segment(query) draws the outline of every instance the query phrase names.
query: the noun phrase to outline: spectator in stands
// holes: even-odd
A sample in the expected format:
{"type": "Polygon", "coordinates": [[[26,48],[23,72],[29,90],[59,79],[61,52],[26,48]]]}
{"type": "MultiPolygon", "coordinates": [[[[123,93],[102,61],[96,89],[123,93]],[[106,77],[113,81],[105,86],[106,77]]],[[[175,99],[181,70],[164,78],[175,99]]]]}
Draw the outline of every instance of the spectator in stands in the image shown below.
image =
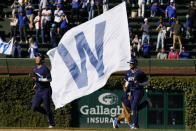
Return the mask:
{"type": "Polygon", "coordinates": [[[142,25],[140,30],[143,32],[142,35],[142,46],[144,42],[144,39],[147,39],[149,44],[150,42],[150,37],[151,27],[148,23],[148,19],[146,17],[144,20],[144,24],[142,25]]]}
{"type": "Polygon", "coordinates": [[[29,27],[31,31],[33,28],[33,22],[34,14],[33,13],[34,7],[31,2],[31,0],[27,0],[29,1],[25,4],[26,15],[30,23],[29,22],[29,27]]]}
{"type": "MultiPolygon", "coordinates": [[[[47,39],[48,40],[50,39],[49,35],[50,37],[50,33],[51,21],[51,17],[52,13],[50,8],[49,10],[49,5],[46,5],[44,10],[42,12],[42,20],[43,24],[44,36],[46,33],[47,39]]],[[[45,40],[44,42],[46,42],[45,40]]]]}
{"type": "Polygon", "coordinates": [[[165,53],[165,49],[163,48],[160,50],[162,51],[157,54],[157,59],[167,59],[167,54],[165,53]]]}
{"type": "Polygon", "coordinates": [[[19,8],[19,12],[24,12],[24,1],[22,0],[18,0],[20,7],[19,8]]]}
{"type": "Polygon", "coordinates": [[[97,10],[97,15],[100,15],[100,8],[101,0],[95,0],[95,6],[97,10]]]}
{"type": "Polygon", "coordinates": [[[191,38],[190,31],[191,25],[190,27],[190,22],[189,15],[186,15],[186,22],[185,26],[186,32],[186,39],[190,39],[191,38]]]}
{"type": "Polygon", "coordinates": [[[136,58],[137,54],[137,47],[131,43],[130,46],[131,54],[131,58],[136,58]]]}
{"type": "Polygon", "coordinates": [[[152,5],[150,9],[151,11],[151,13],[150,17],[155,17],[157,12],[158,12],[159,9],[157,3],[155,2],[156,3],[152,3],[152,5]]]}
{"type": "Polygon", "coordinates": [[[17,14],[12,14],[12,18],[10,18],[11,22],[10,23],[11,31],[10,35],[11,39],[13,36],[15,39],[16,35],[17,27],[18,23],[18,19],[16,15],[17,14]]]}
{"type": "Polygon", "coordinates": [[[80,3],[79,2],[81,1],[77,0],[72,0],[72,5],[71,18],[72,22],[74,22],[74,15],[76,15],[76,20],[75,24],[79,24],[79,7],[80,3]]]}
{"type": "Polygon", "coordinates": [[[143,53],[143,57],[146,58],[150,58],[150,45],[147,38],[145,38],[144,41],[143,45],[142,43],[143,53]]]}
{"type": "Polygon", "coordinates": [[[50,5],[49,4],[48,0],[41,0],[39,5],[39,9],[42,10],[46,8],[46,5],[50,5]]]}
{"type": "Polygon", "coordinates": [[[133,32],[133,28],[131,27],[129,27],[129,34],[130,42],[132,43],[133,40],[135,36],[133,32]]]}
{"type": "Polygon", "coordinates": [[[179,54],[179,58],[182,59],[190,59],[191,57],[190,53],[189,52],[185,52],[185,48],[183,46],[182,49],[179,54]]]}
{"type": "Polygon", "coordinates": [[[156,47],[156,51],[158,51],[160,43],[161,40],[161,44],[162,46],[160,47],[164,48],[164,42],[166,35],[166,31],[165,22],[164,24],[163,20],[161,16],[160,19],[157,23],[157,28],[156,29],[158,32],[157,43],[156,47]]]}
{"type": "Polygon", "coordinates": [[[144,17],[145,11],[145,3],[146,5],[145,0],[138,0],[138,7],[139,5],[138,10],[138,17],[144,17]]]}
{"type": "Polygon", "coordinates": [[[135,47],[136,45],[137,50],[136,50],[138,55],[139,51],[140,53],[141,43],[141,39],[139,40],[137,33],[132,41],[133,46],[135,47]]]}
{"type": "Polygon", "coordinates": [[[55,6],[60,5],[60,6],[63,11],[64,5],[67,0],[55,0],[55,5],[57,5],[55,6]]]}
{"type": "Polygon", "coordinates": [[[29,47],[28,51],[30,59],[31,58],[35,58],[36,54],[37,56],[38,50],[38,43],[34,41],[35,40],[31,37],[30,39],[29,37],[29,47]]]}
{"type": "Polygon", "coordinates": [[[169,16],[169,21],[170,21],[172,17],[176,18],[176,11],[175,2],[174,4],[173,0],[170,0],[170,5],[167,6],[165,12],[165,17],[168,18],[169,16]]]}
{"type": "Polygon", "coordinates": [[[108,3],[109,5],[109,0],[103,0],[103,13],[107,11],[108,9],[109,11],[109,7],[108,3]]]}
{"type": "Polygon", "coordinates": [[[167,27],[167,31],[169,32],[169,38],[172,38],[172,33],[173,29],[171,28],[174,23],[176,23],[176,19],[173,17],[172,17],[169,22],[169,25],[171,26],[167,27]]]}
{"type": "Polygon", "coordinates": [[[34,20],[36,31],[36,42],[40,43],[39,42],[39,33],[41,32],[42,43],[46,42],[44,40],[44,35],[43,24],[43,20],[41,15],[41,11],[39,10],[37,13],[37,15],[34,20]]]}
{"type": "Polygon", "coordinates": [[[164,10],[160,8],[156,2],[153,2],[151,8],[151,17],[154,17],[161,13],[165,14],[164,13],[164,10]]]}
{"type": "Polygon", "coordinates": [[[51,20],[51,13],[52,15],[51,9],[50,9],[48,4],[44,7],[46,8],[42,10],[42,17],[44,24],[44,25],[48,25],[50,28],[51,20]]]}
{"type": "Polygon", "coordinates": [[[87,0],[83,0],[81,1],[82,7],[80,10],[81,21],[82,23],[86,21],[85,16],[86,18],[87,10],[87,0]]]}
{"type": "Polygon", "coordinates": [[[59,33],[60,35],[60,28],[61,18],[64,13],[62,9],[61,11],[61,6],[62,8],[61,4],[58,4],[56,8],[57,8],[54,12],[54,21],[56,25],[58,35],[59,33]]]}
{"type": "Polygon", "coordinates": [[[15,37],[12,51],[12,57],[16,58],[20,58],[21,56],[21,47],[18,43],[18,41],[15,37]]]}
{"type": "Polygon", "coordinates": [[[14,0],[13,4],[11,6],[12,11],[12,15],[15,14],[19,13],[20,4],[19,3],[17,0],[14,0]]]}
{"type": "Polygon", "coordinates": [[[88,16],[88,20],[92,20],[90,19],[94,18],[94,14],[95,2],[94,0],[87,0],[87,4],[88,16]]]}
{"type": "Polygon", "coordinates": [[[171,48],[170,46],[170,51],[168,55],[168,59],[179,59],[179,57],[178,53],[173,46],[171,48]]]}
{"type": "Polygon", "coordinates": [[[18,1],[21,6],[24,2],[24,0],[18,0],[18,1]]]}
{"type": "Polygon", "coordinates": [[[23,11],[19,13],[18,12],[19,26],[20,39],[20,43],[22,43],[23,37],[24,35],[26,43],[27,44],[28,43],[27,38],[27,31],[26,33],[27,22],[29,21],[26,15],[25,16],[23,11]]]}
{"type": "Polygon", "coordinates": [[[52,47],[56,47],[57,45],[57,33],[56,24],[52,24],[52,27],[50,31],[50,42],[52,46],[52,47]]]}
{"type": "Polygon", "coordinates": [[[68,29],[68,24],[69,22],[66,15],[64,13],[61,18],[60,30],[60,34],[62,38],[65,32],[66,34],[66,32],[68,29]]]}
{"type": "Polygon", "coordinates": [[[188,11],[190,22],[190,29],[192,33],[192,30],[196,28],[196,23],[195,25],[196,21],[196,6],[193,4],[195,4],[193,0],[190,1],[190,7],[189,5],[188,11]]]}
{"type": "Polygon", "coordinates": [[[183,27],[182,26],[179,22],[179,20],[177,19],[175,24],[172,25],[173,33],[173,46],[175,49],[176,41],[177,39],[180,47],[180,51],[182,49],[182,45],[181,36],[181,31],[183,27]]]}

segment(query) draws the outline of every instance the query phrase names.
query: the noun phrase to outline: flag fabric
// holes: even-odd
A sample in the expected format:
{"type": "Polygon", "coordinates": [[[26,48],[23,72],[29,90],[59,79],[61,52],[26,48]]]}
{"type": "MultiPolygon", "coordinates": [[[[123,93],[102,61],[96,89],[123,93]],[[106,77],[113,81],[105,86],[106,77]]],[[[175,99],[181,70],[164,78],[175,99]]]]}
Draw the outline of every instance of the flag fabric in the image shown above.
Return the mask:
{"type": "Polygon", "coordinates": [[[51,62],[51,72],[52,80],[51,84],[52,90],[52,98],[56,109],[62,107],[67,104],[76,99],[89,94],[103,87],[106,83],[111,74],[117,71],[129,70],[129,64],[127,63],[130,59],[130,46],[128,25],[126,8],[125,1],[110,10],[97,17],[78,26],[73,28],[64,34],[57,47],[52,49],[47,52],[51,62]]]}
{"type": "Polygon", "coordinates": [[[13,37],[8,43],[4,42],[3,41],[0,37],[0,53],[2,54],[11,55],[12,54],[13,46],[13,37]]]}

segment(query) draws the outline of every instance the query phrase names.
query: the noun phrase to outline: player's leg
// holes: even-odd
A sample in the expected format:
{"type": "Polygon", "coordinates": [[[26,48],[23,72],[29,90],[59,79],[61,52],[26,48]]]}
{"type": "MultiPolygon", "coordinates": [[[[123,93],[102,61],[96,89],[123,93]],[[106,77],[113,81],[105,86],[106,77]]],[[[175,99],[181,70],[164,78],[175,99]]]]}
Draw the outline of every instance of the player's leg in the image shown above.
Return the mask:
{"type": "Polygon", "coordinates": [[[143,101],[142,103],[138,105],[138,110],[140,110],[146,107],[147,106],[152,107],[152,103],[150,99],[148,97],[147,100],[143,101]]]}
{"type": "Polygon", "coordinates": [[[118,118],[114,120],[113,123],[113,128],[117,128],[120,126],[117,124],[120,124],[120,122],[122,119],[126,119],[126,120],[129,126],[130,122],[130,114],[126,105],[122,102],[122,104],[123,112],[117,117],[118,118]]]}
{"type": "Polygon", "coordinates": [[[49,122],[49,126],[55,126],[54,119],[50,104],[51,100],[51,89],[50,88],[46,88],[44,92],[43,93],[42,97],[43,99],[44,107],[48,116],[49,122]]]}
{"type": "MultiPolygon", "coordinates": [[[[119,122],[125,118],[125,111],[123,106],[121,107],[123,107],[123,111],[122,112],[117,118],[118,123],[121,123],[119,122]]],[[[123,105],[123,101],[122,104],[123,105]]]]}
{"type": "Polygon", "coordinates": [[[122,102],[123,111],[124,117],[126,120],[129,126],[130,122],[131,124],[130,116],[130,112],[128,111],[128,107],[122,102]]]}
{"type": "Polygon", "coordinates": [[[122,112],[113,122],[113,128],[119,128],[120,121],[125,118],[124,108],[123,105],[123,101],[122,103],[123,111],[122,112]]]}
{"type": "Polygon", "coordinates": [[[33,99],[32,104],[33,111],[37,111],[43,114],[47,114],[46,113],[45,109],[41,107],[42,99],[42,97],[40,93],[38,92],[37,91],[33,99]]]}
{"type": "Polygon", "coordinates": [[[144,91],[142,90],[135,90],[133,93],[133,98],[132,96],[133,99],[131,103],[131,107],[133,112],[133,123],[134,125],[130,128],[139,128],[138,121],[138,113],[139,109],[138,111],[138,106],[141,100],[144,95],[144,91]]]}

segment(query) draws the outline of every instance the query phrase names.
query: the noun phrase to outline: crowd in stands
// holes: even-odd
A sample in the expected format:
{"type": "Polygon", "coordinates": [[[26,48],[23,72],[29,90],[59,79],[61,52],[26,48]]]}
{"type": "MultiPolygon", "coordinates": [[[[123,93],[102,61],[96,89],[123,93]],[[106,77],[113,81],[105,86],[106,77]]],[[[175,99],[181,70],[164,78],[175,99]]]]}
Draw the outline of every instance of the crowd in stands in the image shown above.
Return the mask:
{"type": "MultiPolygon", "coordinates": [[[[190,22],[191,21],[192,21],[196,22],[196,8],[194,5],[194,1],[190,1],[190,5],[188,7],[186,19],[186,23],[184,24],[181,23],[177,16],[176,9],[176,5],[174,0],[166,1],[170,4],[167,5],[165,10],[159,7],[164,4],[162,0],[156,1],[157,0],[151,1],[151,8],[150,17],[153,17],[158,16],[159,18],[156,25],[156,29],[152,29],[153,24],[151,26],[148,22],[148,18],[144,18],[145,11],[145,7],[148,3],[148,0],[147,1],[143,0],[138,0],[138,17],[140,17],[144,19],[144,24],[141,25],[141,29],[140,30],[142,34],[140,40],[138,34],[134,34],[132,30],[132,28],[130,28],[130,34],[131,48],[132,54],[131,52],[132,57],[134,57],[141,56],[145,58],[150,58],[151,56],[150,49],[151,51],[151,44],[150,38],[152,30],[156,30],[157,34],[156,50],[157,54],[157,59],[189,59],[191,58],[191,54],[189,52],[185,52],[185,47],[183,47],[184,45],[182,41],[182,35],[186,34],[185,35],[185,39],[189,39],[196,36],[192,33],[195,31],[196,25],[190,22]],[[168,44],[164,41],[168,38],[173,39],[172,42],[173,47],[170,47],[170,51],[167,55],[165,52],[165,47],[168,44]],[[179,47],[179,52],[177,51],[177,47],[179,47]],[[161,49],[159,49],[160,45],[161,43],[161,49]],[[167,22],[163,21],[166,20],[167,22]],[[168,25],[170,26],[165,26],[168,25]]],[[[133,6],[135,5],[134,1],[131,1],[133,6]]]]}
{"type": "MultiPolygon", "coordinates": [[[[10,19],[10,25],[11,29],[10,36],[15,38],[15,47],[18,54],[12,57],[21,57],[21,49],[20,44],[23,43],[29,44],[28,54],[30,58],[34,58],[35,54],[38,53],[38,48],[40,44],[50,43],[52,47],[56,47],[58,44],[58,42],[67,30],[74,26],[82,23],[95,17],[95,14],[99,15],[103,13],[109,9],[109,0],[41,0],[37,1],[33,0],[15,0],[11,6],[12,10],[12,17],[8,19],[10,19]],[[65,5],[69,4],[72,6],[70,15],[65,13],[67,10],[65,5]],[[17,38],[17,32],[19,32],[19,38],[17,38]],[[86,15],[88,15],[86,20],[85,18],[86,15]]],[[[180,59],[191,58],[190,53],[186,53],[184,45],[182,41],[182,36],[183,32],[186,36],[186,39],[193,37],[192,33],[195,29],[196,15],[196,9],[194,1],[190,0],[190,4],[187,9],[186,23],[183,25],[179,20],[176,12],[177,8],[174,0],[122,0],[132,5],[132,7],[138,7],[138,17],[144,20],[144,24],[142,24],[140,30],[141,34],[135,34],[132,27],[130,27],[130,39],[131,53],[132,57],[137,57],[141,56],[145,58],[150,58],[151,56],[150,51],[152,47],[151,39],[150,37],[153,30],[157,31],[157,40],[156,45],[157,59],[180,59]],[[150,18],[159,17],[155,29],[152,29],[152,25],[149,24],[149,19],[146,15],[146,5],[151,6],[150,11],[150,18]],[[166,42],[165,42],[168,37],[173,39],[171,50],[167,55],[165,52],[166,42]],[[179,47],[179,54],[177,51],[177,47],[179,47]],[[163,5],[167,5],[165,9],[163,5]]]]}

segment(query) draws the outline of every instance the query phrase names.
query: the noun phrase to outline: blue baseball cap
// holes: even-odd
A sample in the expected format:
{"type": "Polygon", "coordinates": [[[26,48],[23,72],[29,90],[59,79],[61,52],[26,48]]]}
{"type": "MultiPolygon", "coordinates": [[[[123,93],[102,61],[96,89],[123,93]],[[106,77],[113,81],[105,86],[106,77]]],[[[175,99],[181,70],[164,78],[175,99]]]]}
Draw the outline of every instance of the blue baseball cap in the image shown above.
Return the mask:
{"type": "Polygon", "coordinates": [[[45,56],[43,54],[39,53],[38,53],[34,55],[36,56],[34,57],[40,57],[43,61],[45,58],[45,56]]]}
{"type": "Polygon", "coordinates": [[[133,64],[137,64],[137,62],[138,64],[137,59],[133,58],[128,62],[127,63],[133,64]]]}
{"type": "Polygon", "coordinates": [[[58,4],[57,7],[62,8],[62,5],[60,4],[58,4]]]}

